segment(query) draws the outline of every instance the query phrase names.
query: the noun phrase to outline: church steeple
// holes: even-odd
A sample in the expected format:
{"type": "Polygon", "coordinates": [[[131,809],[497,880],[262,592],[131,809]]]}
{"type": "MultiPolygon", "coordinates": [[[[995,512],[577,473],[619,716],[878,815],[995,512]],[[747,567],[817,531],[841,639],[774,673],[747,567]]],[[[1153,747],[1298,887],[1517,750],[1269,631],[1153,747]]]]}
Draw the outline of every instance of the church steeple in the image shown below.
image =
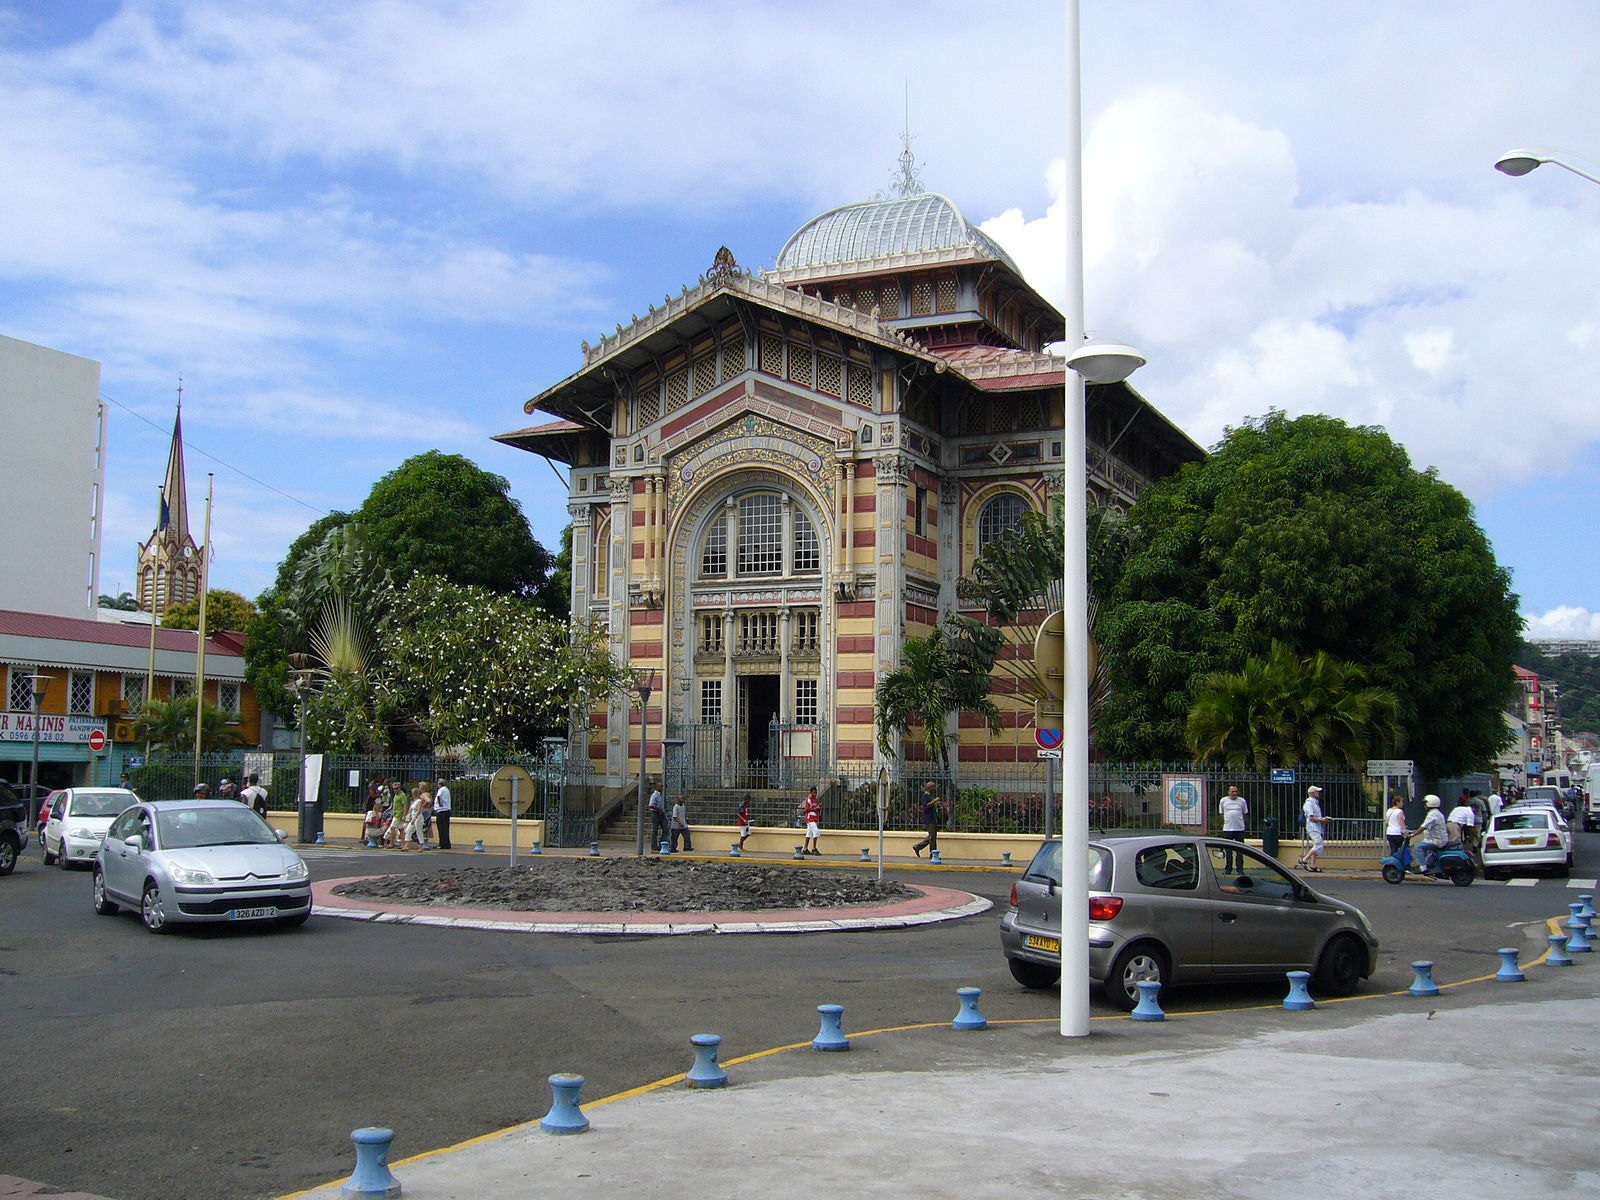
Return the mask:
{"type": "Polygon", "coordinates": [[[165,480],[162,486],[157,525],[151,536],[139,550],[137,598],[139,609],[152,614],[157,622],[169,607],[190,602],[198,597],[201,577],[200,550],[190,535],[181,422],[182,384],[179,380],[178,402],[165,480]]]}

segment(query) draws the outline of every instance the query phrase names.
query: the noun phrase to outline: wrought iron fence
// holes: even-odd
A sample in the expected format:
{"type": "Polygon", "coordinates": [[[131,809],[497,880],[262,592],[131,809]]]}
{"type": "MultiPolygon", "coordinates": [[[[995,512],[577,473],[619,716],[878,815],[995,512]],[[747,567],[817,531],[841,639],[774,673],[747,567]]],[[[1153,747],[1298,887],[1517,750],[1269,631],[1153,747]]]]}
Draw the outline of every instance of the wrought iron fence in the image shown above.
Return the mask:
{"type": "MultiPolygon", "coordinates": [[[[1257,838],[1272,829],[1285,842],[1301,837],[1301,809],[1308,783],[1321,785],[1323,810],[1333,821],[1328,834],[1336,841],[1381,841],[1382,784],[1347,769],[1297,768],[1295,783],[1274,782],[1272,774],[1185,763],[1095,763],[1070,803],[1086,806],[1091,828],[1157,828],[1177,823],[1167,801],[1166,785],[1185,780],[1196,783],[1199,805],[1183,823],[1221,830],[1215,805],[1230,784],[1237,784],[1249,807],[1246,835],[1257,838]]],[[[596,837],[596,813],[607,782],[593,774],[590,762],[554,754],[516,758],[488,758],[323,756],[320,790],[323,810],[331,813],[364,811],[368,783],[382,778],[408,786],[422,780],[450,782],[455,817],[498,817],[490,795],[490,778],[499,767],[514,761],[528,769],[538,789],[528,815],[545,820],[551,845],[585,845],[596,837]]],[[[817,786],[825,829],[876,830],[879,773],[868,762],[822,765],[819,758],[792,759],[790,771],[726,775],[697,769],[688,751],[680,762],[668,762],[668,793],[685,798],[693,824],[731,824],[741,800],[748,798],[756,826],[797,827],[806,789],[817,786]]],[[[919,792],[930,779],[946,802],[947,829],[1043,836],[1047,828],[1059,828],[1060,776],[1042,760],[1036,763],[964,764],[949,773],[903,762],[887,769],[886,829],[920,829],[919,792]]],[[[200,777],[217,796],[223,777],[240,784],[246,774],[259,773],[277,809],[296,807],[300,763],[297,752],[235,753],[202,757],[200,777]]],[[[156,755],[129,775],[131,784],[147,799],[190,797],[195,781],[190,755],[156,755]]]]}
{"type": "MultiPolygon", "coordinates": [[[[434,755],[381,757],[350,755],[322,755],[318,798],[324,813],[363,813],[370,785],[384,781],[408,789],[421,782],[447,782],[451,790],[452,817],[501,817],[490,795],[490,781],[497,769],[512,763],[525,767],[535,781],[536,793],[526,815],[545,821],[551,845],[583,845],[595,839],[596,813],[602,789],[587,759],[571,759],[559,752],[538,756],[467,759],[434,755]]],[[[192,755],[153,754],[144,765],[129,771],[129,784],[145,799],[190,798],[197,782],[206,782],[213,797],[219,796],[224,778],[242,787],[247,776],[256,774],[269,793],[269,806],[278,810],[298,807],[301,756],[296,751],[258,752],[239,751],[202,757],[197,779],[192,755]]]]}

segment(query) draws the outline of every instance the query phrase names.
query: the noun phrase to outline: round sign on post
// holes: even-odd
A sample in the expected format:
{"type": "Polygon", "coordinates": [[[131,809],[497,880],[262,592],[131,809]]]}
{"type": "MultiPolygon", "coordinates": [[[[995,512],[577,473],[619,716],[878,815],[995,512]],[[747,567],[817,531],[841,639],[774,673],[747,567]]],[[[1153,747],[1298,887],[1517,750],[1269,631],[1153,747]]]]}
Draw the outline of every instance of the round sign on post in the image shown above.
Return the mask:
{"type": "Polygon", "coordinates": [[[490,780],[490,796],[497,809],[505,816],[513,816],[513,780],[516,784],[516,815],[525,812],[532,806],[535,795],[535,783],[530,773],[522,765],[508,764],[498,769],[490,780]]]}
{"type": "Polygon", "coordinates": [[[88,737],[88,745],[91,751],[98,753],[104,751],[106,747],[106,736],[103,730],[96,729],[91,731],[88,737]]]}

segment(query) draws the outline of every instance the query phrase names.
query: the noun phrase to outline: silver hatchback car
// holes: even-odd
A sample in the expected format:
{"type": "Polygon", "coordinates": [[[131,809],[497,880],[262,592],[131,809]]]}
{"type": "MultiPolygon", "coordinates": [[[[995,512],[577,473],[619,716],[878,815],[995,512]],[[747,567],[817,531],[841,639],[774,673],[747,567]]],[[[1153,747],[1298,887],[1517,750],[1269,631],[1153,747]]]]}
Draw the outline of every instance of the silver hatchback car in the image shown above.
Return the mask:
{"type": "Polygon", "coordinates": [[[308,867],[295,851],[282,843],[286,839],[250,808],[231,800],[143,802],[127,809],[113,821],[100,847],[94,865],[93,896],[95,910],[102,915],[115,914],[122,905],[137,909],[151,933],[162,933],[178,922],[273,921],[290,926],[304,923],[312,910],[308,867]]]}
{"type": "MultiPolygon", "coordinates": [[[[1097,839],[1089,845],[1089,974],[1113,1006],[1129,1011],[1138,1004],[1140,980],[1167,985],[1281,979],[1287,970],[1312,970],[1314,988],[1328,996],[1349,995],[1375,970],[1379,942],[1361,911],[1314,889],[1273,860],[1235,841],[1170,833],[1097,839]]],[[[1013,977],[1028,988],[1048,988],[1059,981],[1061,936],[1061,843],[1053,839],[1044,844],[1012,889],[1009,910],[1001,919],[1001,944],[1013,977]]]]}

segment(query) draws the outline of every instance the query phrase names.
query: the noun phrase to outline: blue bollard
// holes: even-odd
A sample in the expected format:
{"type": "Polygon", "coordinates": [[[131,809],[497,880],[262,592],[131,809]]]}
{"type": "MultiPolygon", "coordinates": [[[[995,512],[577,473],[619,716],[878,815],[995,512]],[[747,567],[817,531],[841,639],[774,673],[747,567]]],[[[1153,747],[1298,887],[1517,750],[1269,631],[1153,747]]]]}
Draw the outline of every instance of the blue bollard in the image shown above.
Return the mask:
{"type": "Polygon", "coordinates": [[[1164,1021],[1167,1017],[1157,1001],[1161,985],[1158,981],[1142,980],[1136,983],[1140,993],[1140,999],[1130,1015],[1134,1021],[1164,1021]]]}
{"type": "Polygon", "coordinates": [[[1554,967],[1569,967],[1574,965],[1574,961],[1566,952],[1568,937],[1560,934],[1552,934],[1548,936],[1550,950],[1546,960],[1546,965],[1554,967]]]}
{"type": "Polygon", "coordinates": [[[686,1074],[686,1081],[692,1088],[719,1088],[726,1085],[728,1077],[726,1071],[719,1065],[717,1056],[722,1037],[714,1034],[695,1034],[690,1039],[695,1049],[695,1059],[691,1068],[686,1074]]]}
{"type": "Polygon", "coordinates": [[[580,1092],[585,1080],[584,1076],[567,1073],[558,1073],[547,1077],[552,1091],[552,1107],[540,1123],[543,1130],[552,1135],[578,1134],[587,1131],[590,1123],[580,1110],[580,1092]]]}
{"type": "Polygon", "coordinates": [[[1591,925],[1591,917],[1584,913],[1585,904],[1581,901],[1567,904],[1571,915],[1568,925],[1570,929],[1572,922],[1580,923],[1586,935],[1593,933],[1591,925]]]}
{"type": "Polygon", "coordinates": [[[797,845],[794,849],[794,859],[799,860],[805,857],[804,845],[797,845]]]}
{"type": "Polygon", "coordinates": [[[325,832],[320,830],[319,830],[316,835],[314,844],[319,845],[326,845],[325,832]]]}
{"type": "Polygon", "coordinates": [[[1497,951],[1502,960],[1502,964],[1495,977],[1499,982],[1515,982],[1524,981],[1526,977],[1519,967],[1518,960],[1519,949],[1515,947],[1501,948],[1497,951]]]}
{"type": "Polygon", "coordinates": [[[987,1020],[978,1009],[978,1001],[981,994],[981,988],[966,986],[957,989],[960,1006],[957,1014],[952,1022],[952,1028],[959,1030],[980,1030],[987,1028],[987,1020]]]}
{"type": "MultiPolygon", "coordinates": [[[[1569,931],[1566,949],[1569,953],[1588,953],[1592,951],[1592,946],[1587,937],[1588,928],[1587,923],[1574,913],[1573,917],[1566,923],[1565,927],[1569,931]]],[[[1574,909],[1581,907],[1573,904],[1574,909]]]]}
{"type": "Polygon", "coordinates": [[[742,856],[742,852],[738,844],[730,845],[729,856],[734,857],[738,857],[742,856]]]}
{"type": "Polygon", "coordinates": [[[930,850],[930,863],[940,865],[942,865],[942,859],[940,853],[937,849],[930,850]]]}
{"type": "Polygon", "coordinates": [[[1009,851],[1002,851],[1002,865],[1007,866],[1012,865],[1012,859],[1011,858],[1012,852],[1008,850],[1009,851]]]}
{"type": "Polygon", "coordinates": [[[1593,894],[1580,894],[1579,899],[1582,902],[1583,910],[1580,915],[1590,920],[1599,915],[1593,905],[1593,894]]]}
{"type": "Polygon", "coordinates": [[[475,839],[475,843],[472,852],[479,853],[484,853],[485,851],[484,842],[482,838],[475,839]]]}
{"type": "Polygon", "coordinates": [[[1411,996],[1426,997],[1436,996],[1440,994],[1440,989],[1433,980],[1432,973],[1434,965],[1433,961],[1416,961],[1411,964],[1414,974],[1414,980],[1408,991],[1411,996]]]}
{"type": "Polygon", "coordinates": [[[1314,1009],[1315,1003],[1308,991],[1310,973],[1305,971],[1291,971],[1286,973],[1289,983],[1289,991],[1282,1005],[1285,1009],[1296,1010],[1314,1009]]]}
{"type": "Polygon", "coordinates": [[[529,852],[532,855],[542,855],[542,844],[541,840],[536,839],[532,841],[529,852]]]}
{"type": "Polygon", "coordinates": [[[873,861],[871,859],[870,849],[864,846],[861,851],[861,857],[860,861],[865,862],[873,861]]]}
{"type": "Polygon", "coordinates": [[[597,840],[590,843],[589,856],[600,857],[600,845],[597,840]]]}
{"type": "Polygon", "coordinates": [[[813,1049],[819,1051],[848,1051],[850,1047],[849,1039],[842,1033],[841,1024],[844,1007],[836,1004],[824,1004],[816,1007],[821,1017],[819,1032],[812,1042],[813,1049]]]}
{"type": "Polygon", "coordinates": [[[366,1127],[352,1131],[351,1137],[356,1149],[357,1165],[352,1177],[340,1189],[340,1196],[396,1198],[402,1195],[401,1184],[390,1171],[388,1165],[389,1151],[394,1135],[390,1128],[366,1127]]]}

